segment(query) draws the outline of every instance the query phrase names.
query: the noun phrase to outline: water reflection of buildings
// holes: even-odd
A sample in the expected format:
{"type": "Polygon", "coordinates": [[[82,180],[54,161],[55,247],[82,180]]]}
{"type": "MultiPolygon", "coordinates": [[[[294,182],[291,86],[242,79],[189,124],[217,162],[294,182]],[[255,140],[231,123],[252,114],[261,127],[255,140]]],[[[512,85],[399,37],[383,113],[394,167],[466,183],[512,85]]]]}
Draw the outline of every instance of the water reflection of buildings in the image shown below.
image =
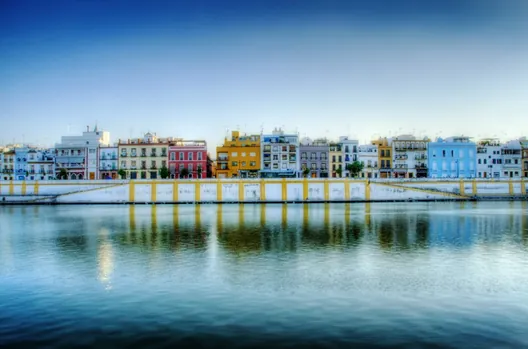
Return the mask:
{"type": "Polygon", "coordinates": [[[99,270],[98,277],[99,281],[104,284],[107,289],[111,289],[111,279],[110,279],[113,269],[113,250],[111,241],[109,239],[109,233],[108,229],[103,227],[99,231],[98,263],[99,270]]]}

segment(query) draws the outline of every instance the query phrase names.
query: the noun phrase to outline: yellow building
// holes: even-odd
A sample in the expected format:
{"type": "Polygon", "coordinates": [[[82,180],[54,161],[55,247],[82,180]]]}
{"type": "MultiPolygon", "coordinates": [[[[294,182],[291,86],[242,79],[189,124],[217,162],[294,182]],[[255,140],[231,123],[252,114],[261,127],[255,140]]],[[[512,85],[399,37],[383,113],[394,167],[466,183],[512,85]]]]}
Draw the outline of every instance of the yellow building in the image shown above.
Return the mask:
{"type": "Polygon", "coordinates": [[[330,177],[335,178],[342,177],[342,170],[343,172],[342,163],[342,155],[343,157],[342,149],[342,145],[337,143],[331,143],[330,146],[329,155],[330,177]]]}
{"type": "Polygon", "coordinates": [[[390,140],[386,138],[381,138],[371,142],[372,145],[376,145],[378,148],[378,155],[379,177],[382,178],[392,178],[392,145],[390,140]]]}
{"type": "Polygon", "coordinates": [[[240,135],[240,131],[231,131],[231,139],[225,138],[224,144],[216,149],[216,174],[217,178],[257,178],[261,167],[261,158],[260,135],[240,135]]]}
{"type": "Polygon", "coordinates": [[[14,171],[15,155],[15,151],[12,149],[5,149],[4,151],[3,149],[2,164],[1,162],[2,170],[2,174],[1,179],[4,180],[13,180],[14,178],[14,171]]]}
{"type": "Polygon", "coordinates": [[[141,139],[130,139],[123,142],[119,141],[118,146],[118,153],[119,157],[118,166],[119,170],[124,170],[126,173],[126,178],[133,179],[152,179],[159,178],[159,170],[163,167],[168,167],[167,161],[168,159],[168,148],[170,139],[159,138],[149,132],[141,139]]]}

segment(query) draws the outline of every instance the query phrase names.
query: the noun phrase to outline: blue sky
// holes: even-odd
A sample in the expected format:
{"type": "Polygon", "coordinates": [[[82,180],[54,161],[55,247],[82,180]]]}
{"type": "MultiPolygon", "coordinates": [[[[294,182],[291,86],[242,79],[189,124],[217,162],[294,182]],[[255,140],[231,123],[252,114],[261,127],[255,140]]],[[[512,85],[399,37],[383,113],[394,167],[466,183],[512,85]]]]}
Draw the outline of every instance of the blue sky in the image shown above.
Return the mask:
{"type": "Polygon", "coordinates": [[[138,137],[149,130],[159,135],[208,140],[211,152],[222,140],[228,129],[239,129],[254,133],[280,126],[310,137],[350,135],[365,143],[373,137],[406,133],[433,137],[461,134],[477,137],[517,138],[528,133],[528,0],[416,0],[340,1],[334,0],[202,1],[60,0],[45,1],[1,0],[0,8],[0,144],[23,141],[50,145],[59,141],[61,135],[78,134],[94,123],[111,132],[112,139],[138,137]]]}

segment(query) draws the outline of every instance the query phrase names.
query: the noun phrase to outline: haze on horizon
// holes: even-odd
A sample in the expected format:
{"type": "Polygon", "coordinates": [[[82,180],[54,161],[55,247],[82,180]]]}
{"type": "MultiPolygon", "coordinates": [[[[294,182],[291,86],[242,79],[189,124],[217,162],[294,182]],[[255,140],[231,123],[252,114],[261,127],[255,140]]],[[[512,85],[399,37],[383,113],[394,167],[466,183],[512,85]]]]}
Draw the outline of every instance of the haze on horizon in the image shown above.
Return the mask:
{"type": "Polygon", "coordinates": [[[3,0],[0,6],[0,143],[23,142],[53,145],[64,135],[78,134],[95,124],[111,132],[112,140],[141,137],[148,130],[159,135],[207,140],[211,151],[223,141],[227,129],[238,129],[251,133],[270,132],[275,126],[313,138],[349,135],[364,143],[374,137],[413,133],[417,136],[444,137],[459,134],[475,137],[497,137],[504,140],[526,135],[528,126],[528,0],[477,0],[277,1],[191,1],[82,0],[72,1],[3,0]]]}

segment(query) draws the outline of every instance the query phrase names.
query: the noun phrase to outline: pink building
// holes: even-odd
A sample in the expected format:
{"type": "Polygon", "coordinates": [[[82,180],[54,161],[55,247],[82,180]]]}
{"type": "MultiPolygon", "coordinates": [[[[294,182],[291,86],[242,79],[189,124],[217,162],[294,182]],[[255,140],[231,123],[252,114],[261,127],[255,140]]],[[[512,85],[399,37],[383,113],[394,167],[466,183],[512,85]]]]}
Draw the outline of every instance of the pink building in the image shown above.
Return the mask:
{"type": "Polygon", "coordinates": [[[180,140],[174,140],[169,143],[169,169],[171,178],[206,178],[207,172],[207,145],[205,141],[187,140],[180,140]]]}

